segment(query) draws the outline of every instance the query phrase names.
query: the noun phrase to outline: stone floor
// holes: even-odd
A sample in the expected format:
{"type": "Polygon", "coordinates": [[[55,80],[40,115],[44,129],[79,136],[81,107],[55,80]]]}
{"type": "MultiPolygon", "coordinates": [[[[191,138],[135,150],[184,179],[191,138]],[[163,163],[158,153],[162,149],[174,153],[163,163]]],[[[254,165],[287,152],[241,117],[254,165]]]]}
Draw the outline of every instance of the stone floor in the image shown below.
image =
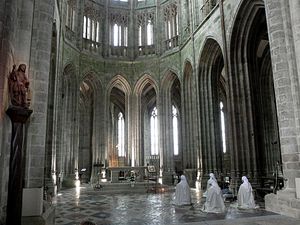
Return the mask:
{"type": "Polygon", "coordinates": [[[100,190],[94,190],[88,186],[78,188],[70,189],[61,191],[57,197],[53,199],[53,203],[56,207],[56,225],[79,225],[81,221],[87,220],[92,221],[98,225],[149,225],[156,224],[177,225],[181,224],[190,225],[215,225],[213,224],[231,225],[300,225],[300,220],[295,219],[268,212],[263,209],[262,203],[259,209],[251,210],[240,210],[233,206],[233,203],[226,203],[226,212],[221,214],[203,213],[201,208],[205,199],[201,197],[201,193],[192,190],[192,206],[178,207],[173,204],[174,198],[174,191],[155,193],[151,193],[111,194],[105,193],[100,190]]]}

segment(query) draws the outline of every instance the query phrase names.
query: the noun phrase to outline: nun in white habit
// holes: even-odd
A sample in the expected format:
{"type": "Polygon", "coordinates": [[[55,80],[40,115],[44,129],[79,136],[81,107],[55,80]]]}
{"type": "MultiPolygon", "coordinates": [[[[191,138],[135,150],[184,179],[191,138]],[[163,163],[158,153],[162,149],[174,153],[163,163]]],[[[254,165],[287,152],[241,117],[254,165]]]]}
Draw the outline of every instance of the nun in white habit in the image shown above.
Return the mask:
{"type": "Polygon", "coordinates": [[[243,176],[242,179],[243,183],[240,186],[238,193],[238,207],[244,209],[252,209],[256,208],[254,199],[252,189],[252,187],[248,180],[246,176],[243,176]]]}
{"type": "Polygon", "coordinates": [[[175,198],[175,204],[180,206],[185,205],[191,205],[191,199],[190,188],[188,184],[185,176],[183,175],[181,175],[180,178],[180,182],[176,185],[175,198]]]}
{"type": "Polygon", "coordinates": [[[207,191],[209,189],[211,181],[212,182],[213,181],[217,182],[217,181],[214,174],[212,173],[210,173],[209,176],[210,177],[208,181],[207,182],[207,189],[203,194],[203,197],[207,197],[207,191]]]}
{"type": "Polygon", "coordinates": [[[225,211],[225,207],[221,189],[220,188],[215,180],[211,179],[208,183],[209,186],[207,190],[207,195],[205,204],[203,206],[202,210],[206,212],[213,213],[221,213],[225,211]]]}

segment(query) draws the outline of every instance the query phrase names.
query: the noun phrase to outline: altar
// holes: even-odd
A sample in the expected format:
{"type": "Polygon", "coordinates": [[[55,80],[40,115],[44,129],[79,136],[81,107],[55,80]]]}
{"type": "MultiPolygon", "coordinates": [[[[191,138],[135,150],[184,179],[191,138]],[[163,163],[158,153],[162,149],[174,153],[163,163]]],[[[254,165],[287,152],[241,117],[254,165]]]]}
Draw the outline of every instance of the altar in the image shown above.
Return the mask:
{"type": "Polygon", "coordinates": [[[121,166],[119,167],[109,167],[107,168],[110,173],[111,182],[114,183],[124,182],[135,181],[140,182],[144,181],[145,174],[145,170],[147,170],[147,167],[145,166],[134,167],[126,166],[121,166]]]}

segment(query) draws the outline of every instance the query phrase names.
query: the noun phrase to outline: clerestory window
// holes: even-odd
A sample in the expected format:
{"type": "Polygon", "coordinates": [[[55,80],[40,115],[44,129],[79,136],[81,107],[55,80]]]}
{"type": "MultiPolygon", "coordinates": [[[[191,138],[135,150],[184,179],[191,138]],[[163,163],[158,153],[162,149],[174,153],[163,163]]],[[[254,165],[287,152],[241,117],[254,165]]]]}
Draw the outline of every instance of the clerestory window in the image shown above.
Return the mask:
{"type": "Polygon", "coordinates": [[[123,46],[127,47],[128,45],[128,14],[125,13],[115,12],[110,15],[110,45],[113,46],[118,47],[123,46]]]}
{"type": "Polygon", "coordinates": [[[86,16],[84,16],[83,21],[83,38],[88,39],[97,42],[101,41],[99,39],[100,25],[99,21],[94,20],[96,19],[91,19],[90,17],[86,16]]]}
{"type": "Polygon", "coordinates": [[[113,25],[112,34],[113,32],[112,45],[115,46],[127,46],[128,44],[128,30],[127,26],[123,26],[116,24],[113,25]]]}
{"type": "Polygon", "coordinates": [[[138,45],[140,46],[144,46],[148,45],[149,46],[154,44],[153,35],[154,37],[153,30],[153,17],[152,19],[148,19],[144,21],[146,22],[140,22],[138,29],[138,45]]]}
{"type": "Polygon", "coordinates": [[[177,5],[175,4],[169,4],[164,10],[165,31],[166,45],[166,47],[167,49],[178,46],[178,12],[177,5]]]}

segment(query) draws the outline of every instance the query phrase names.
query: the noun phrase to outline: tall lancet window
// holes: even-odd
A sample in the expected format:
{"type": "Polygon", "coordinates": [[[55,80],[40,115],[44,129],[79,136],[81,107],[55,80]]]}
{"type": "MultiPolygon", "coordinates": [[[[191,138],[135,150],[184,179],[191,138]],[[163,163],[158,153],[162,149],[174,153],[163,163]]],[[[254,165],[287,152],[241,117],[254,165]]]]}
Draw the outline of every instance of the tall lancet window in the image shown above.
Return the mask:
{"type": "Polygon", "coordinates": [[[150,121],[151,137],[151,155],[158,155],[158,126],[157,113],[157,109],[158,108],[154,107],[151,113],[150,121]]]}
{"type": "Polygon", "coordinates": [[[178,141],[178,112],[175,106],[173,104],[172,109],[173,126],[173,141],[174,155],[178,155],[179,154],[178,141]]]}
{"type": "Polygon", "coordinates": [[[122,113],[120,112],[118,116],[118,156],[120,157],[124,157],[125,155],[125,151],[124,144],[125,146],[124,135],[124,117],[122,113]]]}
{"type": "Polygon", "coordinates": [[[222,136],[223,152],[226,153],[226,140],[225,127],[225,123],[224,110],[223,112],[224,107],[222,102],[220,102],[220,108],[221,126],[222,136]]]}

